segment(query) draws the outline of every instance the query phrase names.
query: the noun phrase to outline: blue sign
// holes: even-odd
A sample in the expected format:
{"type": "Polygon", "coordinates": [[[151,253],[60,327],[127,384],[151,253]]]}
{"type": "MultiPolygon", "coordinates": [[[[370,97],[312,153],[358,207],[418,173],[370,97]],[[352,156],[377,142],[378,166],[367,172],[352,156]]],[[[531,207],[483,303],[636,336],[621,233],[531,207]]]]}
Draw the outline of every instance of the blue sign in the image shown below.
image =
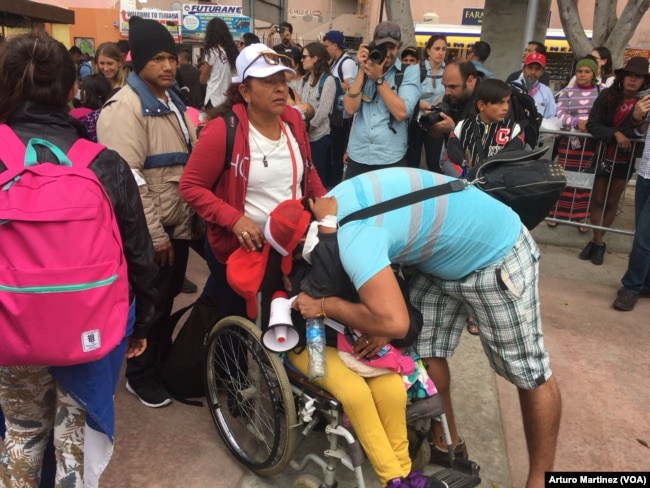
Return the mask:
{"type": "Polygon", "coordinates": [[[464,8],[461,23],[463,25],[482,25],[483,16],[484,14],[484,9],[480,8],[464,8]]]}
{"type": "Polygon", "coordinates": [[[191,4],[184,4],[182,12],[182,36],[184,40],[190,40],[203,41],[205,37],[205,33],[207,25],[214,17],[219,17],[227,24],[231,33],[235,39],[239,39],[240,35],[251,31],[251,18],[247,16],[242,16],[242,6],[211,5],[191,4]]]}

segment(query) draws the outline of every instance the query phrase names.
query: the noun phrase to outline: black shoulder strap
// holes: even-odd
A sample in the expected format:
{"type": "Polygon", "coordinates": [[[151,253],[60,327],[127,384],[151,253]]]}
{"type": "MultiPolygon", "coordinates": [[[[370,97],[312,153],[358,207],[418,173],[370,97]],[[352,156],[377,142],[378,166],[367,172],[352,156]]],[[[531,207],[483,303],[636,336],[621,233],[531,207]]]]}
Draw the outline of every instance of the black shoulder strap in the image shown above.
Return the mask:
{"type": "Polygon", "coordinates": [[[459,179],[450,181],[444,184],[422,189],[417,191],[396,197],[359,210],[350,214],[339,221],[339,227],[351,221],[365,219],[403,207],[417,203],[424,200],[463,190],[468,186],[468,181],[459,179]]]}
{"type": "Polygon", "coordinates": [[[395,80],[395,89],[396,93],[398,92],[401,85],[403,81],[404,75],[404,71],[396,68],[396,72],[394,80],[395,80]]]}
{"type": "Polygon", "coordinates": [[[225,167],[229,167],[231,162],[234,142],[235,135],[238,124],[238,118],[231,110],[222,116],[224,120],[226,127],[226,148],[225,163],[225,167]]]}
{"type": "MultiPolygon", "coordinates": [[[[420,83],[421,83],[426,79],[427,75],[427,70],[424,62],[420,62],[419,64],[420,70],[420,83]]],[[[432,77],[436,75],[432,73],[432,77]]]]}

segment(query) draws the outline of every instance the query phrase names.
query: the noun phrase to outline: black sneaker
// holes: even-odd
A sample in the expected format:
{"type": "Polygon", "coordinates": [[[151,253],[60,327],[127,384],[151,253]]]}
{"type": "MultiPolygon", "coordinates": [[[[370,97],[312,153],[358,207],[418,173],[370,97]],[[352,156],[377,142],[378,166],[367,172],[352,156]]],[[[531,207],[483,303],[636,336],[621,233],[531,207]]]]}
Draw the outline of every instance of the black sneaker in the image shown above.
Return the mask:
{"type": "Polygon", "coordinates": [[[189,294],[196,293],[198,289],[197,285],[189,280],[185,277],[183,283],[181,292],[184,293],[189,294]]]}
{"type": "Polygon", "coordinates": [[[603,241],[602,245],[594,245],[593,251],[591,255],[591,262],[595,265],[602,265],[604,258],[605,253],[606,255],[606,245],[603,241]]]}
{"type": "Polygon", "coordinates": [[[141,403],[148,407],[155,408],[163,407],[170,404],[172,401],[172,397],[157,380],[150,380],[142,385],[132,386],[127,380],[126,385],[127,391],[136,396],[137,396],[141,403]]]}
{"type": "Polygon", "coordinates": [[[580,253],[578,257],[582,260],[590,260],[593,252],[595,244],[594,245],[593,241],[589,241],[580,253]]]}
{"type": "MultiPolygon", "coordinates": [[[[450,457],[446,449],[442,449],[430,442],[430,448],[431,454],[429,463],[449,468],[452,467],[450,457]]],[[[468,451],[464,440],[461,440],[454,448],[454,454],[455,458],[464,459],[468,459],[468,451]]]]}
{"type": "Polygon", "coordinates": [[[622,311],[632,311],[639,297],[639,294],[634,292],[623,289],[619,289],[617,297],[612,306],[617,310],[622,311]]]}

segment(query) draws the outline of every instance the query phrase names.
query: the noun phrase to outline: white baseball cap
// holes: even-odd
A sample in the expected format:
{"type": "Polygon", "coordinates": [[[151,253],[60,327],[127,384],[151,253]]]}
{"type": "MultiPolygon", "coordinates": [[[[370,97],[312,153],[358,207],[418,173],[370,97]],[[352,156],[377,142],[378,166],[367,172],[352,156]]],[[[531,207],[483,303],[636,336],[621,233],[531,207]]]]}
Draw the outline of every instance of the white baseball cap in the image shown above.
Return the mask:
{"type": "Polygon", "coordinates": [[[237,75],[231,79],[234,82],[243,82],[247,77],[261,78],[268,77],[278,72],[285,71],[295,75],[295,71],[282,63],[281,55],[264,44],[256,43],[245,47],[239,54],[236,61],[237,75]]]}

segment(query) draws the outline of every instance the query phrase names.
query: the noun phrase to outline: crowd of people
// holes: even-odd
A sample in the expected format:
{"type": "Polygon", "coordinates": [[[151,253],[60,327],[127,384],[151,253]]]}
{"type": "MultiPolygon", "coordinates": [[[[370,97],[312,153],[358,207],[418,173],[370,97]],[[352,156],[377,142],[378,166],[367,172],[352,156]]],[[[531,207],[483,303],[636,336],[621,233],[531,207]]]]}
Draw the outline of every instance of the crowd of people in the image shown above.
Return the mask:
{"type": "MultiPolygon", "coordinates": [[[[468,451],[454,420],[448,363],[466,326],[479,335],[492,369],[518,389],[530,462],[527,487],[541,487],[553,466],[561,413],[561,397],[543,340],[538,293],[538,247],[513,210],[474,188],[405,206],[388,214],[338,225],[344,218],[375,203],[453,181],[495,153],[529,147],[524,121],[514,118],[511,81],[525,90],[544,119],[558,118],[566,134],[558,138],[557,155],[564,168],[581,172],[596,165],[593,190],[566,188],[548,226],[562,219],[593,224],[593,236],[579,257],[601,265],[607,249],[602,236],[613,221],[622,191],[634,172],[635,157],[641,156],[636,193],[636,232],[628,268],[613,307],[632,311],[639,296],[650,291],[650,185],[650,149],[632,141],[646,136],[650,97],[638,95],[650,85],[648,60],[636,57],[614,70],[610,52],[603,46],[577,61],[575,76],[556,99],[549,87],[544,44],[531,41],[522,55],[522,67],[502,82],[484,66],[492,51],[486,42],[475,43],[467,60],[446,60],[447,42],[443,35],[431,35],[423,50],[403,45],[401,27],[391,20],[377,24],[370,43],[361,43],[354,58],[346,53],[344,33],[330,30],[321,41],[299,46],[287,21],[273,28],[282,41],[271,49],[252,33],[234,41],[224,21],[215,17],[207,26],[202,67],[193,66],[190,51],[178,51],[170,32],[159,22],[131,17],[128,44],[101,43],[90,64],[75,47],[69,50],[43,33],[21,35],[2,42],[0,54],[0,119],[24,141],[42,138],[66,151],[79,137],[97,141],[107,147],[89,167],[109,194],[123,238],[133,312],[120,347],[93,370],[73,366],[78,377],[106,383],[109,399],[116,386],[120,360],[126,355],[126,389],[148,407],[162,407],[173,402],[160,377],[161,334],[182,289],[192,241],[211,272],[202,293],[216,299],[222,314],[267,318],[272,293],[286,286],[294,255],[315,216],[318,239],[338,242],[338,261],[354,288],[354,297],[333,295],[312,296],[294,288],[294,307],[303,317],[328,316],[361,332],[353,352],[369,358],[408,330],[408,311],[391,265],[404,265],[412,268],[410,300],[425,318],[416,346],[443,401],[456,457],[467,458],[468,451]],[[276,270],[261,281],[262,308],[238,292],[227,275],[230,262],[259,254],[265,265],[276,270]],[[278,242],[269,230],[269,218],[290,199],[298,209],[281,220],[291,235],[287,246],[278,242]],[[188,107],[205,112],[194,118],[188,107]],[[580,132],[592,134],[596,139],[575,136],[580,132]]],[[[0,447],[3,484],[38,487],[46,444],[53,438],[59,486],[95,486],[111,452],[99,461],[84,456],[83,431],[97,414],[75,382],[64,382],[58,368],[2,365],[0,369],[0,406],[5,416],[6,435],[0,447]],[[21,429],[27,422],[35,426],[27,434],[21,429]]],[[[364,379],[341,364],[334,347],[328,347],[329,377],[316,381],[340,399],[382,485],[394,488],[439,488],[446,483],[411,469],[405,419],[406,395],[398,373],[364,379]]],[[[440,425],[433,423],[430,435],[431,463],[449,464],[440,425]]],[[[288,355],[297,368],[306,372],[307,358],[306,353],[288,355]]],[[[55,161],[56,153],[47,149],[38,151],[38,162],[55,161]]]]}

